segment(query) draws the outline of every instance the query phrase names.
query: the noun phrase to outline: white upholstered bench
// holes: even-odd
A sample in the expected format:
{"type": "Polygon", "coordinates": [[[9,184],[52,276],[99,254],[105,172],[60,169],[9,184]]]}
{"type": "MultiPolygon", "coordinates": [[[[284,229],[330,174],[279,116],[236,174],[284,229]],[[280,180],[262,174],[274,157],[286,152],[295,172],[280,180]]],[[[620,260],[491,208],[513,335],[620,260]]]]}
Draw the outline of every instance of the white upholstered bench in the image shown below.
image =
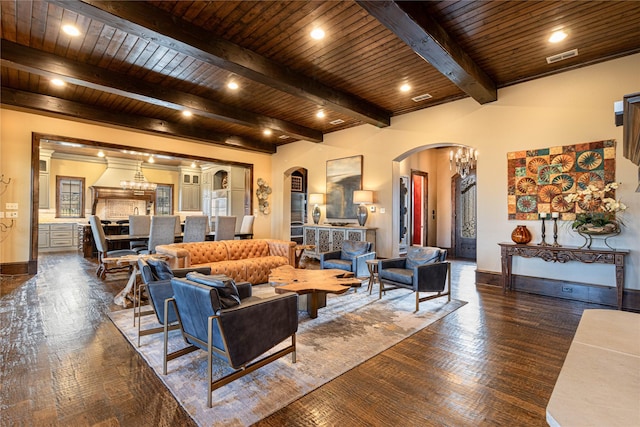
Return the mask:
{"type": "Polygon", "coordinates": [[[566,427],[571,426],[640,426],[640,314],[613,310],[590,309],[584,312],[558,378],[546,409],[546,419],[549,425],[566,427]]]}

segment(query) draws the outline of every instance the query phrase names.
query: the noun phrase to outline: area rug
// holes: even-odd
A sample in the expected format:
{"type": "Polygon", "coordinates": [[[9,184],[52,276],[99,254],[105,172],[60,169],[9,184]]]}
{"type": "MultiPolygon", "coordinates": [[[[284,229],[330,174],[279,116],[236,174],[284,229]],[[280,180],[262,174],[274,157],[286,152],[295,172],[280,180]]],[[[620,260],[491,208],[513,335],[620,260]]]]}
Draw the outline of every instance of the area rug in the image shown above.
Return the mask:
{"type": "MultiPolygon", "coordinates": [[[[370,295],[362,288],[356,292],[350,291],[341,295],[328,295],[326,307],[319,310],[317,319],[312,319],[304,312],[299,312],[299,327],[297,335],[297,363],[292,363],[290,354],[215,391],[213,395],[213,409],[206,406],[206,352],[198,351],[169,362],[167,375],[162,375],[162,356],[163,342],[162,333],[142,337],[141,346],[137,348],[137,327],[132,327],[132,309],[111,312],[110,316],[113,322],[149,364],[188,413],[200,426],[245,426],[258,421],[365,361],[466,304],[458,300],[447,301],[446,296],[421,303],[419,312],[414,314],[415,294],[405,290],[390,292],[380,300],[377,295],[370,295]]],[[[172,331],[170,337],[170,351],[185,346],[179,331],[172,331]]],[[[232,371],[224,363],[216,361],[213,366],[215,378],[232,371]]],[[[258,296],[275,294],[270,285],[254,286],[254,295],[258,296]]],[[[156,325],[155,316],[142,317],[143,329],[156,325]]]]}

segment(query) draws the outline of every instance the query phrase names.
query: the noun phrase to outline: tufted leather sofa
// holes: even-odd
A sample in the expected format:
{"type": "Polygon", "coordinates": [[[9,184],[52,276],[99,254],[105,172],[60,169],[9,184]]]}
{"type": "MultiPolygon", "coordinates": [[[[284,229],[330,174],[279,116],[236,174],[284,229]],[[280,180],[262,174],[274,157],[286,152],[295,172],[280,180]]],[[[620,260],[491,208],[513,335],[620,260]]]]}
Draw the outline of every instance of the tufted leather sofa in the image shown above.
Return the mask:
{"type": "Polygon", "coordinates": [[[294,265],[295,242],[270,239],[248,239],[242,240],[211,241],[160,245],[156,247],[156,253],[168,255],[171,268],[204,267],[211,267],[211,274],[223,274],[232,278],[239,283],[245,281],[254,284],[267,283],[270,271],[274,268],[284,265],[294,265]]]}

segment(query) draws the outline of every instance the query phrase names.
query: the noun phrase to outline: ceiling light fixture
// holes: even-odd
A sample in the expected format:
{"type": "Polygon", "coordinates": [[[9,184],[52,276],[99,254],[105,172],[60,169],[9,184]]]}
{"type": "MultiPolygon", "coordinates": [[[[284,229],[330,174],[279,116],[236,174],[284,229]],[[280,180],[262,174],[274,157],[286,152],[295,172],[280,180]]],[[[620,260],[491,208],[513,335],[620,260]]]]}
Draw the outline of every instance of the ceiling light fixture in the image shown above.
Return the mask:
{"type": "Polygon", "coordinates": [[[239,86],[236,82],[229,82],[227,85],[228,88],[232,90],[236,90],[240,87],[239,86]]]}
{"type": "Polygon", "coordinates": [[[155,160],[153,156],[150,156],[147,161],[149,162],[147,163],[155,163],[155,160]]]}
{"type": "Polygon", "coordinates": [[[478,156],[478,152],[472,148],[466,147],[460,147],[454,154],[454,150],[451,150],[449,154],[450,166],[450,170],[452,170],[455,163],[456,172],[463,178],[464,178],[475,168],[478,156]]]}
{"type": "Polygon", "coordinates": [[[78,28],[73,25],[69,24],[67,24],[62,26],[62,29],[65,34],[72,36],[79,36],[80,32],[78,28]]]}
{"type": "Polygon", "coordinates": [[[325,34],[325,33],[322,29],[318,28],[313,29],[310,34],[312,38],[316,40],[320,40],[324,38],[325,34]]]}
{"type": "Polygon", "coordinates": [[[101,158],[105,157],[105,153],[101,150],[97,153],[97,156],[101,158]]]}
{"type": "Polygon", "coordinates": [[[196,168],[196,163],[194,162],[192,162],[190,166],[192,168],[196,168]]]}
{"type": "Polygon", "coordinates": [[[325,115],[324,111],[320,110],[316,113],[316,116],[319,118],[324,118],[325,116],[325,115]]]}
{"type": "Polygon", "coordinates": [[[273,133],[272,132],[270,129],[265,129],[263,132],[264,135],[269,136],[273,133]]]}
{"type": "Polygon", "coordinates": [[[56,78],[55,78],[50,81],[51,83],[52,84],[59,87],[65,86],[65,82],[63,80],[56,78]]]}
{"type": "Polygon", "coordinates": [[[566,32],[562,30],[557,30],[559,31],[554,31],[549,38],[548,41],[552,43],[557,43],[563,40],[567,37],[567,33],[566,32]]]}
{"type": "Polygon", "coordinates": [[[184,110],[183,112],[182,110],[182,115],[185,117],[190,117],[192,116],[192,112],[188,110],[184,110]]]}
{"type": "Polygon", "coordinates": [[[403,84],[400,88],[401,91],[404,92],[408,92],[411,88],[412,87],[408,84],[403,84]]]}
{"type": "Polygon", "coordinates": [[[144,190],[155,191],[157,187],[157,184],[148,182],[142,172],[139,165],[134,175],[134,179],[131,181],[124,180],[120,181],[120,185],[123,189],[130,190],[144,190]]]}

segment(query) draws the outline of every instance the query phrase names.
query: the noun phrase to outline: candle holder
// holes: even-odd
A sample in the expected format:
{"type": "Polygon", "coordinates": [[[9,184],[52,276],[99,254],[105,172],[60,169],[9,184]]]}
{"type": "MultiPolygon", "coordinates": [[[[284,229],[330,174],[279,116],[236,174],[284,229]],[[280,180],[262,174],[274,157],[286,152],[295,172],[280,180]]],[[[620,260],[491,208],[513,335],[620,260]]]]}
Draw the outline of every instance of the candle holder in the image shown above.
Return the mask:
{"type": "Polygon", "coordinates": [[[545,222],[546,217],[541,217],[542,222],[541,233],[541,237],[542,239],[540,243],[538,243],[538,246],[549,246],[545,239],[546,235],[545,236],[546,231],[545,222]]]}
{"type": "Polygon", "coordinates": [[[552,245],[554,247],[560,247],[563,245],[561,245],[557,242],[558,232],[558,227],[557,225],[558,217],[553,217],[554,225],[554,241],[552,245]]]}

